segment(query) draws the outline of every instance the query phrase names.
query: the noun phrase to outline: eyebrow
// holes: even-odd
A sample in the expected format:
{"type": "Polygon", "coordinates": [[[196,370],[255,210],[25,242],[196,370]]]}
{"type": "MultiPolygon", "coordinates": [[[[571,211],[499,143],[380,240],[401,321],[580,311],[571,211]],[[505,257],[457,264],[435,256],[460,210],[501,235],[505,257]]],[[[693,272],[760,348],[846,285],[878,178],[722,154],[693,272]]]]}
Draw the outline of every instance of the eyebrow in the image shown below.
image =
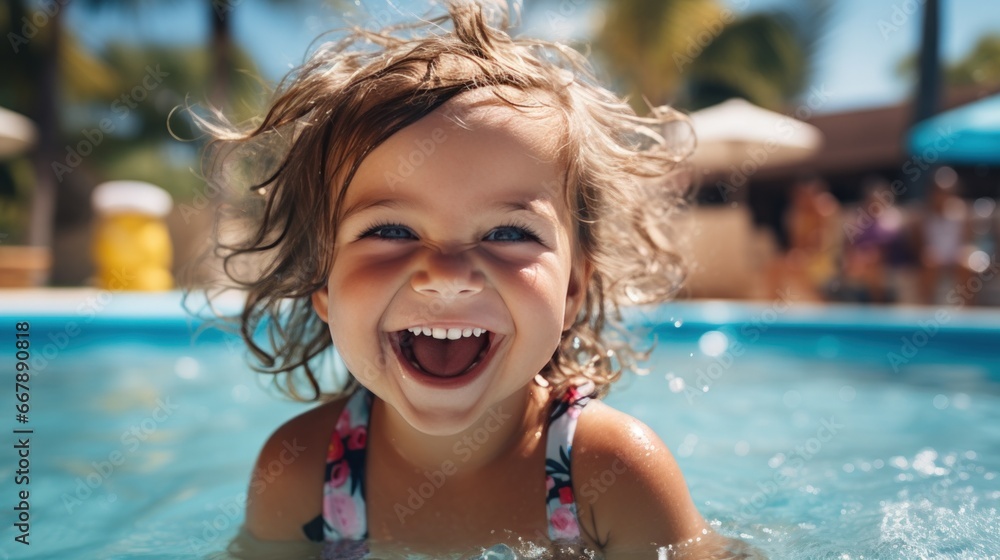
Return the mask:
{"type": "MultiPolygon", "coordinates": [[[[341,219],[343,220],[354,214],[373,208],[379,207],[394,208],[417,206],[417,203],[411,199],[404,197],[395,197],[393,198],[381,198],[358,202],[347,208],[343,213],[341,219]]],[[[539,212],[532,207],[531,202],[538,199],[538,197],[523,197],[506,200],[501,200],[494,203],[492,208],[509,212],[522,211],[541,216],[549,217],[547,213],[539,212]]]]}

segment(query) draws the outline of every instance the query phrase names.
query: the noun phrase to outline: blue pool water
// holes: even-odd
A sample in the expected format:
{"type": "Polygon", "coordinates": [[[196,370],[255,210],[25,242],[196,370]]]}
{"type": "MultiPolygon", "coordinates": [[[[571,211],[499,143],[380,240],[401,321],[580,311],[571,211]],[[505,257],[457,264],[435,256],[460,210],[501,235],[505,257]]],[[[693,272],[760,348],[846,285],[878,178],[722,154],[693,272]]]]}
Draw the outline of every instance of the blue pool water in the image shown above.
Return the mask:
{"type": "MultiPolygon", "coordinates": [[[[674,451],[701,512],[720,533],[747,541],[772,558],[1000,558],[1000,314],[944,308],[910,311],[852,308],[816,308],[779,302],[771,305],[675,304],[630,316],[636,332],[658,341],[646,375],[631,375],[614,388],[607,402],[647,422],[674,451]]],[[[29,321],[32,354],[28,424],[17,423],[13,381],[1,395],[5,438],[0,455],[0,503],[4,511],[0,558],[203,558],[224,550],[243,518],[242,501],[255,455],[271,429],[309,406],[280,400],[248,370],[239,340],[212,330],[192,339],[194,324],[178,311],[176,294],[148,296],[70,292],[53,296],[0,295],[0,369],[13,378],[15,322],[29,321]],[[30,429],[30,484],[15,485],[17,462],[13,429],[30,429]],[[15,543],[17,490],[29,489],[30,545],[15,543]]]]}

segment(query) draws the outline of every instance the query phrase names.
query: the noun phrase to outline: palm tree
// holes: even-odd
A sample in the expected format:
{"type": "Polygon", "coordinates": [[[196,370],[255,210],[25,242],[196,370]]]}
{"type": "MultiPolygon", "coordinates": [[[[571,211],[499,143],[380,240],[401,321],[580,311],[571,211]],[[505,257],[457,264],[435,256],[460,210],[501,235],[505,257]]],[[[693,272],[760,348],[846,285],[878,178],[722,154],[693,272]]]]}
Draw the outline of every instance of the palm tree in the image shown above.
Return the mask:
{"type": "Polygon", "coordinates": [[[692,63],[686,78],[687,85],[683,106],[693,110],[713,105],[734,97],[742,97],[760,106],[777,110],[804,88],[807,78],[807,55],[798,42],[787,17],[780,14],[759,13],[742,18],[729,25],[692,63]]]}
{"type": "Polygon", "coordinates": [[[596,44],[630,93],[646,95],[653,104],[668,102],[689,109],[698,109],[738,95],[765,107],[779,109],[801,92],[811,75],[811,63],[831,11],[831,0],[804,0],[780,12],[756,13],[741,17],[711,0],[606,0],[607,18],[596,44]]]}
{"type": "Polygon", "coordinates": [[[673,101],[678,89],[683,71],[698,54],[702,44],[713,35],[713,29],[721,29],[725,23],[725,14],[718,0],[605,0],[605,23],[595,40],[595,47],[604,60],[604,64],[623,89],[633,94],[633,104],[640,108],[642,95],[654,106],[673,101]]]}
{"type": "MultiPolygon", "coordinates": [[[[938,0],[927,0],[924,6],[922,25],[921,42],[918,58],[919,73],[915,104],[914,123],[927,119],[937,113],[938,109],[940,93],[940,80],[941,70],[939,40],[940,28],[940,8],[938,0]]],[[[913,186],[913,196],[921,197],[926,190],[929,174],[924,174],[913,186]]]]}

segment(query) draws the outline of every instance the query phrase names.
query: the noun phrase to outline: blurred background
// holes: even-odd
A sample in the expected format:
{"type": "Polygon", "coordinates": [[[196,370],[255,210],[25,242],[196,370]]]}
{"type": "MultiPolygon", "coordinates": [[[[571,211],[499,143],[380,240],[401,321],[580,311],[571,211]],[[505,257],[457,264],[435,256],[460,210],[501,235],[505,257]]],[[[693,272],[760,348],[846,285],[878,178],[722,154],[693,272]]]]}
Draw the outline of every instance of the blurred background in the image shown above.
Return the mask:
{"type": "MultiPolygon", "coordinates": [[[[997,254],[1000,226],[1000,3],[968,0],[524,0],[518,33],[567,42],[587,52],[600,73],[638,108],[668,104],[690,115],[699,143],[686,169],[695,184],[694,203],[683,224],[694,268],[683,297],[777,300],[790,294],[797,300],[903,304],[1000,305],[997,254]]],[[[166,289],[174,286],[205,247],[218,197],[200,178],[201,139],[183,106],[220,106],[238,123],[257,117],[279,79],[306,59],[320,33],[350,24],[373,28],[427,13],[429,1],[334,0],[6,0],[0,10],[0,224],[0,286],[99,286],[111,289],[166,289]]]]}

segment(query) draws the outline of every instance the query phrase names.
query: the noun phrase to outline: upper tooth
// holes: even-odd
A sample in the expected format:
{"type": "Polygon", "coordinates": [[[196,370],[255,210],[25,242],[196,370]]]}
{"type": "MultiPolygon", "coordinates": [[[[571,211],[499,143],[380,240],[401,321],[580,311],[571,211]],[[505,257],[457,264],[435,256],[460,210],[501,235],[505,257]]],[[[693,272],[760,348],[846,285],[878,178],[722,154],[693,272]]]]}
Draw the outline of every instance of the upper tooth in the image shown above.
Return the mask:
{"type": "Polygon", "coordinates": [[[478,337],[487,331],[477,327],[454,328],[426,327],[417,326],[415,327],[409,327],[407,330],[415,335],[431,336],[437,339],[448,339],[453,340],[465,337],[473,336],[478,337]]]}

